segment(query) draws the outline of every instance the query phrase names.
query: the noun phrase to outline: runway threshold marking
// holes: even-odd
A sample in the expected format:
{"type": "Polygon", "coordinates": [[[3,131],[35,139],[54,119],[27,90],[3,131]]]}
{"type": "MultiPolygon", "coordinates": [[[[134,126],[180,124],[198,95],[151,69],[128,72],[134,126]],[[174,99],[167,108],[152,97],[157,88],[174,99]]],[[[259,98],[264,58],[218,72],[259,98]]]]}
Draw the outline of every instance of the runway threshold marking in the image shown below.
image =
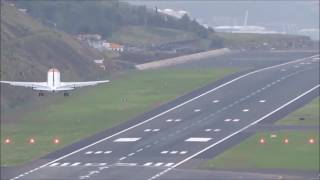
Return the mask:
{"type": "MultiPolygon", "coordinates": [[[[79,152],[93,146],[111,138],[139,126],[151,121],[163,115],[187,104],[195,100],[199,99],[199,98],[215,91],[232,83],[236,81],[256,73],[278,67],[302,61],[308,59],[316,57],[318,57],[318,55],[313,55],[313,56],[302,58],[288,62],[268,67],[252,71],[243,75],[237,77],[227,82],[216,87],[197,96],[193,98],[163,112],[146,120],[132,126],[116,133],[107,137],[106,137],[88,145],[74,151],[58,158],[26,172],[27,173],[33,172],[43,168],[62,159],[63,159],[79,152]]],[[[10,179],[11,180],[19,179],[19,178],[24,176],[26,174],[24,173],[10,179]]]]}
{"type": "Polygon", "coordinates": [[[318,88],[319,88],[320,84],[317,85],[301,94],[300,95],[284,104],[271,112],[263,116],[257,120],[244,127],[233,133],[227,136],[205,148],[190,156],[163,171],[149,178],[148,179],[148,180],[152,180],[156,179],[182,164],[197,156],[206,151],[221,143],[230,138],[245,130],[254,125],[265,119],[275,113],[294,102],[318,88]]]}

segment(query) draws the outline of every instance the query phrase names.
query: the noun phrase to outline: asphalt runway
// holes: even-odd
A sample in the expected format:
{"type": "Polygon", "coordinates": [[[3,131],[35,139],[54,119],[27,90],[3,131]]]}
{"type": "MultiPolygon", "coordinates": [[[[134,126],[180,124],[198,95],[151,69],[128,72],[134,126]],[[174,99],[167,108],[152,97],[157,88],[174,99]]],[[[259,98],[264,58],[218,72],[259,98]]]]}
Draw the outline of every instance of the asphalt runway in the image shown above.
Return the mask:
{"type": "MultiPolygon", "coordinates": [[[[246,131],[256,124],[274,121],[293,110],[291,106],[296,106],[308,99],[318,96],[319,92],[319,55],[311,57],[296,59],[283,58],[286,63],[280,65],[278,59],[272,64],[278,64],[269,67],[235,75],[216,83],[195,91],[172,102],[160,107],[129,122],[107,131],[98,134],[94,136],[46,157],[44,165],[30,166],[25,168],[23,172],[12,177],[11,180],[20,179],[40,180],[53,179],[93,179],[126,180],[180,179],[215,179],[212,173],[187,172],[183,173],[179,169],[190,162],[212,157],[215,152],[222,152],[230,146],[221,146],[233,142],[238,143],[247,136],[246,131]]],[[[273,176],[268,176],[256,174],[242,174],[243,179],[273,179],[273,176]]],[[[225,173],[221,175],[216,174],[217,179],[235,179],[240,176],[236,173],[225,173]]]]}

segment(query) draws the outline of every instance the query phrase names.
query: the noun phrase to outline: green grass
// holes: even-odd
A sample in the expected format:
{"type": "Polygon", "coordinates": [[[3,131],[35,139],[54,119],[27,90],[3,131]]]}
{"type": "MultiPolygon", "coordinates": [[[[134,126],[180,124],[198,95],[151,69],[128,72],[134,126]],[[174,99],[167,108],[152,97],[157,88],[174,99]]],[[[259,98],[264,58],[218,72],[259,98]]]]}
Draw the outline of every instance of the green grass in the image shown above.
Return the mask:
{"type": "Polygon", "coordinates": [[[281,169],[304,170],[319,170],[319,132],[305,132],[285,131],[283,132],[272,133],[277,135],[276,139],[270,137],[271,133],[265,133],[259,134],[249,138],[249,139],[213,159],[205,163],[203,167],[207,168],[216,169],[281,169]],[[308,142],[309,138],[315,138],[316,142],[315,144],[309,144],[308,142]],[[264,138],[266,143],[261,145],[259,142],[260,138],[264,138]],[[285,138],[289,138],[289,144],[284,144],[283,142],[285,138]]]}
{"type": "Polygon", "coordinates": [[[290,125],[319,125],[319,119],[320,121],[319,112],[319,108],[320,110],[319,103],[319,98],[317,98],[310,103],[294,112],[288,115],[283,119],[282,120],[277,122],[277,124],[290,125]],[[299,118],[305,118],[305,120],[299,120],[299,118]]]}
{"type": "MultiPolygon", "coordinates": [[[[243,142],[230,149],[213,159],[208,161],[202,166],[203,168],[218,169],[280,169],[303,170],[319,170],[319,132],[317,131],[312,132],[306,131],[279,131],[281,132],[259,133],[249,138],[243,142]],[[316,144],[308,144],[309,138],[313,138],[316,140],[316,144]],[[263,137],[267,142],[263,145],[258,142],[263,137]],[[284,144],[283,142],[285,138],[289,138],[289,144],[284,144]],[[271,134],[276,134],[277,138],[271,138],[271,134]]],[[[317,98],[310,103],[285,117],[285,118],[276,123],[287,125],[319,125],[319,98],[317,98]],[[297,118],[305,116],[306,120],[301,121],[297,118]]]]}
{"type": "Polygon", "coordinates": [[[218,36],[222,38],[225,44],[225,45],[230,46],[240,46],[238,47],[244,46],[244,47],[251,44],[257,44],[255,45],[266,43],[273,43],[279,41],[289,41],[298,40],[304,36],[295,35],[279,34],[263,34],[243,33],[228,33],[218,32],[217,35],[218,36]]]}
{"type": "Polygon", "coordinates": [[[21,164],[44,155],[76,141],[105,129],[112,127],[133,117],[192,90],[236,71],[236,69],[166,69],[140,72],[132,72],[114,80],[108,84],[73,92],[69,98],[63,98],[55,103],[34,111],[23,116],[20,122],[9,124],[3,124],[1,127],[1,166],[11,166],[21,164]],[[35,145],[31,145],[27,143],[27,138],[34,137],[37,141],[35,145]],[[61,144],[55,146],[52,142],[55,137],[60,138],[61,144]],[[12,138],[12,144],[2,144],[6,137],[12,138]]]}

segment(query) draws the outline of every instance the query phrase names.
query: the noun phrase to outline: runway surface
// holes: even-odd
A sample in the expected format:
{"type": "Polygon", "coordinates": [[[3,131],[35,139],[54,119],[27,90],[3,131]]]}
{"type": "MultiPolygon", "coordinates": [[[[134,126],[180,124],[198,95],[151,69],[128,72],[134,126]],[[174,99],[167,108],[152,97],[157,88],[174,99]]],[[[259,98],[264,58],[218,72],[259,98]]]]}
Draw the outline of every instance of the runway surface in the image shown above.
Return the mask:
{"type": "MultiPolygon", "coordinates": [[[[183,179],[189,178],[194,179],[212,179],[212,173],[184,173],[178,169],[189,163],[210,157],[217,152],[222,152],[229,146],[221,146],[221,144],[236,141],[242,138],[243,134],[253,126],[260,122],[274,121],[291,110],[292,105],[302,103],[307,99],[311,99],[319,94],[319,55],[303,58],[238,75],[221,82],[217,85],[207,87],[194,92],[176,102],[160,108],[152,113],[141,116],[139,121],[133,121],[117,128],[111,133],[100,133],[96,141],[89,140],[76,147],[71,147],[72,151],[67,154],[63,151],[51,155],[52,161],[37,167],[28,169],[22,173],[11,178],[12,180],[19,179],[41,180],[50,179],[99,179],[122,180],[183,179]]],[[[245,179],[254,179],[258,177],[262,179],[272,179],[277,177],[272,176],[245,174],[241,176],[245,179]]],[[[229,173],[221,175],[216,178],[237,179],[239,174],[229,173]]]]}

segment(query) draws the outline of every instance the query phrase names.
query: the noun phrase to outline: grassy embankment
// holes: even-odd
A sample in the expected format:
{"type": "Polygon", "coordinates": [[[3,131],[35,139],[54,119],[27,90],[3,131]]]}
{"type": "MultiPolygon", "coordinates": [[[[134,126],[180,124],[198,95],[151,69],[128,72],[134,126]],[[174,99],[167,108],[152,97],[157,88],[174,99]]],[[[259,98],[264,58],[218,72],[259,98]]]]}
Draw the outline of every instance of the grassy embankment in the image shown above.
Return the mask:
{"type": "MultiPolygon", "coordinates": [[[[206,162],[203,166],[204,168],[219,169],[281,169],[304,170],[319,170],[319,131],[278,131],[280,132],[259,133],[249,138],[243,142],[213,159],[206,162]],[[316,142],[310,145],[309,141],[312,137],[316,142]],[[266,144],[260,144],[260,139],[264,138],[266,144]],[[288,144],[283,143],[286,138],[289,140],[288,144]],[[276,137],[271,138],[271,134],[276,134],[276,137]]],[[[310,103],[285,117],[285,118],[281,120],[276,124],[297,125],[312,125],[319,126],[319,97],[310,103]],[[304,121],[299,120],[300,117],[305,117],[304,121]]]]}
{"type": "Polygon", "coordinates": [[[211,69],[184,69],[174,70],[174,69],[137,72],[131,72],[113,81],[109,84],[99,86],[83,91],[74,91],[71,96],[55,103],[35,110],[25,115],[19,122],[1,125],[1,166],[11,166],[21,164],[44,155],[83,138],[87,137],[107,128],[112,127],[152,108],[177,97],[194,89],[216,80],[236,71],[236,69],[211,69]],[[31,145],[27,142],[32,136],[37,142],[31,145]],[[57,145],[52,143],[54,138],[59,138],[61,143],[57,145]],[[13,142],[9,144],[3,143],[8,136],[13,142]]]}

